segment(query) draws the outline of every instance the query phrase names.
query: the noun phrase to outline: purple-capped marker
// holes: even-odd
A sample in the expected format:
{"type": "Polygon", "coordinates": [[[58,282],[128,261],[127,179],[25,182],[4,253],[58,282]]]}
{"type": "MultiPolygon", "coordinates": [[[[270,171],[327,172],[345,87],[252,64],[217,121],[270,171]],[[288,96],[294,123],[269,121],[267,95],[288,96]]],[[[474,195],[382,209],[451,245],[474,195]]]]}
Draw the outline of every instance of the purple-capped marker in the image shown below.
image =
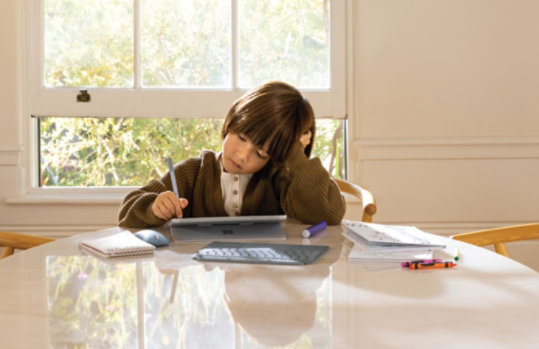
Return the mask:
{"type": "Polygon", "coordinates": [[[318,223],[309,227],[302,232],[302,236],[305,238],[308,238],[313,236],[317,233],[323,230],[327,227],[327,223],[324,221],[322,221],[318,223]]]}

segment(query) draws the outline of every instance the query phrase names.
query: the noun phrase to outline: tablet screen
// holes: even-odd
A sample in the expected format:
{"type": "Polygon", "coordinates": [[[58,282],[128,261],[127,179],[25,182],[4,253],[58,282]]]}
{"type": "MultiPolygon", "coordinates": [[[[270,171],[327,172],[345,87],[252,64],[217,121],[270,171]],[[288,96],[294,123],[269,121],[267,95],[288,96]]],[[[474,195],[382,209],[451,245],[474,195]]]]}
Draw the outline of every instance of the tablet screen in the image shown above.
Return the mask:
{"type": "Polygon", "coordinates": [[[280,223],[286,219],[286,215],[256,215],[254,216],[236,216],[214,217],[202,217],[190,218],[172,219],[170,223],[170,230],[173,241],[193,241],[233,239],[245,239],[249,240],[258,239],[285,239],[286,235],[280,223]]]}

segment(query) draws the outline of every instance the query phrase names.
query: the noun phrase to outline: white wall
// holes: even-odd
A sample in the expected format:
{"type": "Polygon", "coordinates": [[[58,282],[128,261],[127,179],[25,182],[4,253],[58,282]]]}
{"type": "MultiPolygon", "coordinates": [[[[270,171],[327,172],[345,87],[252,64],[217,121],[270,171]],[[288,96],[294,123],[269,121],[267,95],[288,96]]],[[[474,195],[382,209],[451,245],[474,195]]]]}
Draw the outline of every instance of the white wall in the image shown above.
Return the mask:
{"type": "MultiPolygon", "coordinates": [[[[429,231],[450,235],[459,232],[495,226],[539,221],[539,39],[539,1],[483,0],[361,0],[354,3],[355,103],[354,123],[350,140],[352,147],[352,170],[355,178],[375,193],[379,209],[376,219],[382,222],[412,224],[429,231]]],[[[525,257],[539,267],[539,260],[527,253],[525,257]]]]}
{"type": "MultiPolygon", "coordinates": [[[[428,231],[446,234],[492,226],[539,221],[539,50],[539,1],[483,0],[352,0],[353,37],[349,41],[353,46],[351,66],[350,163],[351,179],[363,184],[375,193],[379,210],[375,218],[378,222],[416,225],[428,231]]],[[[75,200],[38,203],[23,194],[22,185],[30,151],[25,136],[28,126],[24,90],[23,0],[3,0],[0,4],[0,156],[0,229],[43,233],[56,236],[115,225],[119,199],[99,199],[82,203],[75,200]]],[[[517,257],[539,266],[539,260],[532,258],[537,245],[531,251],[517,250],[517,257]]],[[[347,214],[348,219],[358,217],[357,208],[352,205],[347,214]]]]}

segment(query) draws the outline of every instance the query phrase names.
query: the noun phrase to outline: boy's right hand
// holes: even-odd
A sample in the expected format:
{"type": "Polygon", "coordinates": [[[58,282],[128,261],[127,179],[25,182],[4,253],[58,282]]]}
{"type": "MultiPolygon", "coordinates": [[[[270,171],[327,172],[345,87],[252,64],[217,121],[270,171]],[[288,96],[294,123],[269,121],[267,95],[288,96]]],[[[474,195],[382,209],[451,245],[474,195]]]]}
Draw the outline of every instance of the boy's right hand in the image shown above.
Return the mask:
{"type": "Polygon", "coordinates": [[[174,193],[170,191],[165,191],[167,192],[160,193],[154,201],[152,205],[152,211],[155,216],[163,220],[167,221],[175,217],[180,218],[183,216],[183,210],[189,203],[187,199],[183,198],[178,198],[174,193]]]}

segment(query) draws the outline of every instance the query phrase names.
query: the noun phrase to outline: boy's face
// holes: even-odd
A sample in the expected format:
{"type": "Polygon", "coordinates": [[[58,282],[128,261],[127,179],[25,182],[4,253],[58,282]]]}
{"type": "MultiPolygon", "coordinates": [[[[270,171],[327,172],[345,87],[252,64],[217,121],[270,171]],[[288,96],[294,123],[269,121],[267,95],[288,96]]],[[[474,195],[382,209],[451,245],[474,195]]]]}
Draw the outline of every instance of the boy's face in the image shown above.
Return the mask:
{"type": "Polygon", "coordinates": [[[264,149],[252,144],[248,137],[242,134],[237,134],[229,132],[224,139],[222,157],[224,172],[235,174],[249,174],[258,172],[267,164],[270,159],[269,155],[266,151],[268,145],[264,145],[264,149]]]}

